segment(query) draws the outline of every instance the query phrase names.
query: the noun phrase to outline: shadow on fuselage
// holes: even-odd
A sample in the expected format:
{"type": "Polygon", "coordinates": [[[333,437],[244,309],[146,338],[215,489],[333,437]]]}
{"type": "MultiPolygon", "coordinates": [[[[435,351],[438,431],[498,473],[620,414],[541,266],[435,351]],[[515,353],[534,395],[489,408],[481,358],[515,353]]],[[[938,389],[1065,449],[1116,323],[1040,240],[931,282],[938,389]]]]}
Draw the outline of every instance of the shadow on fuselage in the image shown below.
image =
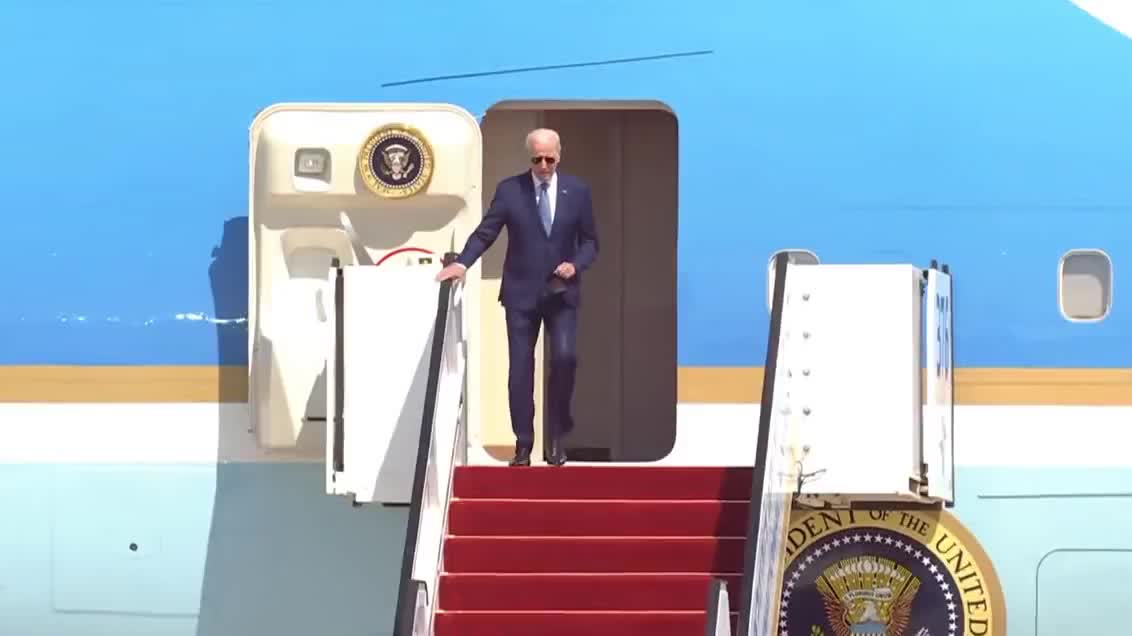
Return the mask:
{"type": "Polygon", "coordinates": [[[373,506],[352,508],[348,500],[324,494],[323,461],[273,461],[267,453],[256,450],[247,403],[248,218],[241,216],[226,220],[220,244],[214,248],[208,271],[214,302],[219,372],[217,391],[218,456],[215,489],[196,636],[228,636],[239,634],[306,635],[330,631],[339,635],[369,635],[391,626],[407,511],[373,506]]]}

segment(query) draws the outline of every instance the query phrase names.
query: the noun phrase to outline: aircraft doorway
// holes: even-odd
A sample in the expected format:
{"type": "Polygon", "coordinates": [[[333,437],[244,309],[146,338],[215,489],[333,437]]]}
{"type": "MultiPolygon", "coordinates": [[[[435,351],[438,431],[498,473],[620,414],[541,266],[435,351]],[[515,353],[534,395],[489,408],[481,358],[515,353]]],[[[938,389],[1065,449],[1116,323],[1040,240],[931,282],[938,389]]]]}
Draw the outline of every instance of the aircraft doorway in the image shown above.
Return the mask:
{"type": "MultiPolygon", "coordinates": [[[[578,345],[579,362],[573,405],[576,427],[565,443],[572,461],[648,462],[663,459],[675,445],[677,386],[676,329],[678,136],[676,115],[658,102],[561,102],[502,102],[488,111],[482,123],[484,163],[483,204],[486,211],[498,180],[528,168],[523,141],[527,131],[542,125],[559,131],[563,146],[562,170],[585,179],[591,185],[601,247],[598,260],[585,276],[579,322],[578,345]]],[[[514,450],[507,404],[507,342],[502,309],[496,301],[507,239],[505,232],[482,260],[481,335],[482,427],[480,441],[491,456],[507,460],[514,450]]],[[[542,363],[548,356],[542,336],[536,355],[536,422],[542,421],[546,376],[542,363]]],[[[536,425],[536,449],[542,444],[542,428],[536,425]]]]}

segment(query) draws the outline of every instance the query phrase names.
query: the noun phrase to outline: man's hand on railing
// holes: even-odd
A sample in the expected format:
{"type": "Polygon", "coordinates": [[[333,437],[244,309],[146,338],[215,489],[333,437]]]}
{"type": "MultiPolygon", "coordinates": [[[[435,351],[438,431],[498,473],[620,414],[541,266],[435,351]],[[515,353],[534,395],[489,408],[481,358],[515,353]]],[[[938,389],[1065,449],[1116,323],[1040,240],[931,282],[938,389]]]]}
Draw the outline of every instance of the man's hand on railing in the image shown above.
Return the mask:
{"type": "Polygon", "coordinates": [[[458,255],[454,252],[448,252],[442,258],[442,263],[446,266],[437,274],[436,281],[442,281],[450,279],[462,280],[467,269],[464,265],[456,262],[458,255]]]}
{"type": "Polygon", "coordinates": [[[467,269],[461,263],[454,263],[444,267],[437,275],[435,280],[443,282],[442,281],[450,279],[462,280],[467,269]]]}

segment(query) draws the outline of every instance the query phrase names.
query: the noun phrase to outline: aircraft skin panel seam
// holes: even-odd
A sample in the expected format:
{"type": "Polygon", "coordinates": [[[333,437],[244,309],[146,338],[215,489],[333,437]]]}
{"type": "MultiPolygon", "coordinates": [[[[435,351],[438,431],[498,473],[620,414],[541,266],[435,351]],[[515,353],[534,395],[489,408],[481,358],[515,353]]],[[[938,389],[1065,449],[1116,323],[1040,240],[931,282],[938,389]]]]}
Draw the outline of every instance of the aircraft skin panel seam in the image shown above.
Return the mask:
{"type": "Polygon", "coordinates": [[[617,58],[593,61],[501,69],[486,71],[439,75],[389,82],[381,84],[383,88],[443,81],[457,79],[463,79],[567,69],[629,64],[709,55],[713,54],[714,50],[695,50],[690,51],[667,53],[627,58],[617,58]]]}

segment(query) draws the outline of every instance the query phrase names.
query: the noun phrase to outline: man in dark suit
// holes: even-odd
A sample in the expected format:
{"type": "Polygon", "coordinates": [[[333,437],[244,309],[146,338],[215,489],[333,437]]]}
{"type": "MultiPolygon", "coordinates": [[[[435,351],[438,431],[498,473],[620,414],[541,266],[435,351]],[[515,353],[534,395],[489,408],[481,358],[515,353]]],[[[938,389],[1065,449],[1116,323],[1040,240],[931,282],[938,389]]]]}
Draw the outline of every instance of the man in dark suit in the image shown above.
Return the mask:
{"type": "Polygon", "coordinates": [[[499,299],[504,308],[509,344],[509,410],[516,441],[516,451],[510,465],[528,466],[533,445],[534,387],[534,349],[541,324],[545,324],[551,355],[547,401],[549,450],[547,460],[554,465],[563,465],[566,459],[561,438],[574,428],[570,408],[577,362],[576,353],[577,312],[580,302],[581,274],[595,261],[598,251],[598,237],[592,209],[591,190],[581,179],[556,171],[562,154],[558,133],[548,129],[535,129],[525,138],[532,169],[499,182],[490,206],[455,261],[440,272],[437,279],[460,278],[494,242],[504,226],[508,230],[508,241],[499,299]]]}

